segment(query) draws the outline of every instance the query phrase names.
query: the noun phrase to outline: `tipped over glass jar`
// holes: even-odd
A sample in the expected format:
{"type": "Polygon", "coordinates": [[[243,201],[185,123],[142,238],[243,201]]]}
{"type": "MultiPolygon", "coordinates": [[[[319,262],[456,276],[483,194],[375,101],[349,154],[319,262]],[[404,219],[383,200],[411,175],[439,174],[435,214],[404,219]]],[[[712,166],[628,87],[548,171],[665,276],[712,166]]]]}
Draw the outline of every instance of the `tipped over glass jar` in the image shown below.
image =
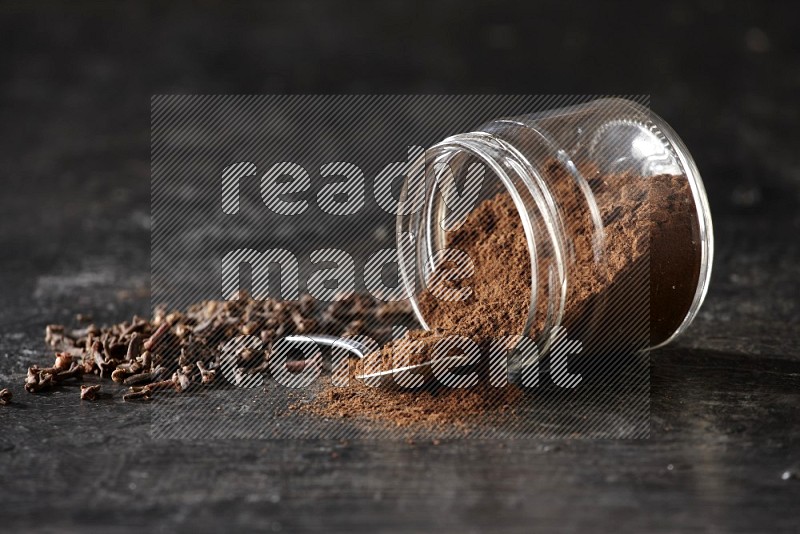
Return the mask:
{"type": "Polygon", "coordinates": [[[397,217],[400,273],[417,318],[425,330],[480,338],[517,335],[533,339],[544,352],[558,334],[582,341],[584,352],[599,353],[623,345],[643,350],[664,345],[685,331],[697,314],[708,288],[713,256],[712,222],[703,184],[692,156],[670,126],[647,108],[627,99],[611,98],[544,112],[494,120],[471,132],[454,135],[429,148],[411,168],[403,188],[403,196],[421,195],[421,209],[397,217]]]}

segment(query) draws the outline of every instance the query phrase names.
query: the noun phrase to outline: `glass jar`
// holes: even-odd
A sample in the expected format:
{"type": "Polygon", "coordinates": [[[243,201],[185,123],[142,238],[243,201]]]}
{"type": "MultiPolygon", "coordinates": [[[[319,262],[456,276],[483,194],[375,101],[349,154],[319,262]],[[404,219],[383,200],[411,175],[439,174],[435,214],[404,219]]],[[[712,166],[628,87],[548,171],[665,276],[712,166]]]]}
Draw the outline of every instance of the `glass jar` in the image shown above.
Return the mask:
{"type": "MultiPolygon", "coordinates": [[[[423,201],[415,211],[398,215],[397,224],[400,273],[419,323],[427,330],[455,325],[483,309],[475,300],[432,299],[431,281],[439,276],[446,263],[451,270],[454,256],[442,253],[452,249],[454,232],[461,232],[458,242],[464,242],[464,222],[483,203],[510,197],[524,235],[527,257],[510,262],[503,250],[474,259],[462,273],[478,273],[482,266],[475,261],[496,262],[509,272],[529,278],[529,297],[510,302],[497,297],[487,305],[510,310],[507,322],[498,321],[496,334],[518,334],[532,339],[545,352],[558,334],[583,341],[584,351],[599,352],[623,344],[641,349],[661,346],[681,334],[695,318],[707,291],[713,256],[712,224],[705,191],[695,163],[682,141],[666,122],[645,107],[625,99],[609,98],[546,112],[494,120],[472,132],[453,135],[435,145],[411,166],[402,193],[407,198],[418,193],[423,201]],[[479,192],[470,199],[458,196],[457,184],[468,190],[481,180],[479,192]]],[[[491,236],[472,233],[471,243],[487,242],[491,236]]],[[[500,273],[496,264],[487,273],[500,273]]],[[[486,228],[500,228],[498,220],[486,228]]]]}

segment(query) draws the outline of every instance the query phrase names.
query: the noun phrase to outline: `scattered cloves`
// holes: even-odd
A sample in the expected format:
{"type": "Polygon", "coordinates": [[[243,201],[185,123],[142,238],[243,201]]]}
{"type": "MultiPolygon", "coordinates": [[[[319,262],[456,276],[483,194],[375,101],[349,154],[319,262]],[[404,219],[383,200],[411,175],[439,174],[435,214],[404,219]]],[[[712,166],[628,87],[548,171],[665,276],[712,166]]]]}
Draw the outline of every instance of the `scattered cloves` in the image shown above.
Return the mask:
{"type": "MultiPolygon", "coordinates": [[[[391,318],[395,323],[401,318],[412,319],[411,308],[403,304],[384,304],[366,295],[351,295],[322,308],[308,294],[295,302],[253,299],[242,292],[236,300],[203,302],[190,306],[186,311],[169,313],[162,307],[157,308],[150,320],[134,316],[131,320],[100,329],[84,317],[77,320],[84,323],[77,329],[67,329],[61,325],[52,324],[45,327],[45,341],[57,351],[55,364],[47,368],[31,366],[25,380],[25,389],[33,394],[59,386],[68,379],[79,379],[88,374],[95,374],[133,388],[122,397],[126,401],[150,399],[155,391],[170,387],[183,392],[195,385],[208,385],[217,382],[220,368],[220,341],[244,334],[258,336],[264,345],[258,350],[244,350],[237,356],[234,376],[237,383],[246,383],[269,370],[269,359],[274,341],[286,335],[318,332],[333,335],[363,335],[387,342],[391,335],[391,327],[382,319],[391,318]]],[[[301,372],[311,364],[311,359],[287,362],[286,367],[290,372],[301,372]]],[[[97,395],[96,384],[82,387],[82,399],[97,395]]]]}

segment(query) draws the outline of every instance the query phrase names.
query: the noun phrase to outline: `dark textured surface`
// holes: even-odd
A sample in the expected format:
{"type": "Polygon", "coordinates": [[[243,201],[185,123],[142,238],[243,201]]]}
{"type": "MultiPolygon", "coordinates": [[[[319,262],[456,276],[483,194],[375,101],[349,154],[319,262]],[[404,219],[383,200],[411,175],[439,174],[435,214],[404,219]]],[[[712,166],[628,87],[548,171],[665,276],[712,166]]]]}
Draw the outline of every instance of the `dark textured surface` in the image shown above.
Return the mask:
{"type": "Polygon", "coordinates": [[[794,15],[783,4],[705,3],[660,4],[640,13],[599,2],[588,8],[445,2],[416,9],[398,2],[340,7],[325,3],[222,7],[214,1],[164,10],[137,4],[0,3],[2,54],[0,156],[4,188],[0,203],[0,385],[12,388],[15,403],[0,407],[0,523],[4,531],[42,530],[115,532],[141,526],[154,531],[229,529],[228,524],[265,530],[414,530],[444,526],[453,530],[700,531],[796,532],[800,497],[800,267],[800,163],[797,156],[800,76],[794,15]],[[149,438],[150,406],[123,405],[118,397],[93,404],[79,402],[76,390],[31,396],[20,387],[27,364],[50,360],[41,340],[44,324],[89,311],[102,320],[119,320],[148,310],[149,193],[148,140],[150,93],[359,92],[651,93],[652,107],[681,133],[703,172],[714,214],[718,253],[707,303],[689,333],[675,346],[652,353],[652,438],[645,441],[538,441],[346,444],[315,441],[154,441],[149,438]]]}

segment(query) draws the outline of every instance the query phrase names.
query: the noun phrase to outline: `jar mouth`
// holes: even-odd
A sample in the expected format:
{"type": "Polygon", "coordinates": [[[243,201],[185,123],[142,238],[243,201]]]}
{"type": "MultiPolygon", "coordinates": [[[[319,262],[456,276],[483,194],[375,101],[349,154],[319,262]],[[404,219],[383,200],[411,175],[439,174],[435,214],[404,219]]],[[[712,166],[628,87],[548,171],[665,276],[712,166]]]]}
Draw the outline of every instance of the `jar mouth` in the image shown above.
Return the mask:
{"type": "Polygon", "coordinates": [[[670,149],[682,168],[689,184],[695,206],[698,226],[698,238],[700,242],[700,268],[696,291],[691,304],[683,320],[675,331],[667,339],[651,348],[659,348],[673,341],[685,331],[697,315],[706,297],[711,277],[714,252],[714,241],[712,221],[708,199],[703,182],[695,162],[684,143],[673,129],[663,119],[649,110],[649,117],[653,127],[653,134],[663,138],[662,142],[670,149]]]}
{"type": "MultiPolygon", "coordinates": [[[[456,156],[467,154],[480,162],[502,187],[499,191],[509,195],[520,219],[528,248],[531,273],[530,294],[524,328],[519,334],[526,335],[531,332],[535,321],[537,308],[541,298],[546,298],[547,317],[540,331],[544,334],[538,341],[542,354],[548,350],[550,343],[548,332],[561,323],[565,307],[567,286],[562,233],[558,217],[554,212],[554,202],[537,170],[511,145],[489,133],[471,132],[451,136],[430,148],[410,165],[408,177],[425,177],[425,200],[420,210],[410,215],[398,215],[396,227],[398,242],[398,252],[401,280],[410,296],[410,302],[416,318],[423,329],[432,330],[418,304],[416,287],[425,282],[419,274],[424,271],[418,263],[424,258],[433,258],[436,251],[432,248],[433,238],[425,229],[436,228],[437,211],[435,207],[439,174],[434,170],[441,164],[449,164],[456,156]],[[554,269],[550,269],[547,294],[541,295],[539,250],[548,245],[554,254],[554,269]],[[537,227],[544,230],[546,245],[537,241],[537,227]],[[420,241],[412,243],[408,241],[409,235],[420,241]]],[[[403,187],[403,196],[407,193],[408,179],[403,187]]]]}

